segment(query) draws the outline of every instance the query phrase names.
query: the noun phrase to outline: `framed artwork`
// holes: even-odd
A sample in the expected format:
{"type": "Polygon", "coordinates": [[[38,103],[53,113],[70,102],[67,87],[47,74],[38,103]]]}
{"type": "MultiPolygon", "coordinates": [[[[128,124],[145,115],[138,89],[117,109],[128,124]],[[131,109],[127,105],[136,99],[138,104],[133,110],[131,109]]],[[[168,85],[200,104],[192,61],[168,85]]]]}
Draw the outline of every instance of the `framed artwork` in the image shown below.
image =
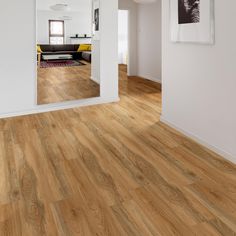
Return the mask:
{"type": "Polygon", "coordinates": [[[98,8],[94,10],[94,17],[95,31],[99,31],[99,8],[98,8]]]}
{"type": "Polygon", "coordinates": [[[93,17],[93,38],[94,40],[98,40],[100,39],[99,35],[100,27],[100,13],[99,4],[99,0],[93,0],[93,7],[92,9],[93,13],[92,11],[93,17]]]}
{"type": "Polygon", "coordinates": [[[194,43],[213,44],[214,42],[214,0],[170,0],[170,12],[171,34],[171,41],[176,42],[194,43]]]}

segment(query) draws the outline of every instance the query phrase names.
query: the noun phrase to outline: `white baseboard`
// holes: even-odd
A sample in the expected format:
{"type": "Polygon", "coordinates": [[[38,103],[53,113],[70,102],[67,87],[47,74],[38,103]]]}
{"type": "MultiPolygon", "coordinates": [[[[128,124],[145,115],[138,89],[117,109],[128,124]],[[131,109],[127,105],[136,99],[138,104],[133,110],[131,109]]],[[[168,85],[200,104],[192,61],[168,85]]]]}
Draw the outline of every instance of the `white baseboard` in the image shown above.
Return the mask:
{"type": "Polygon", "coordinates": [[[144,79],[150,80],[151,81],[156,82],[161,84],[162,82],[163,81],[159,78],[156,78],[143,75],[138,75],[138,77],[140,77],[144,79]]]}
{"type": "Polygon", "coordinates": [[[200,144],[204,146],[210,150],[221,156],[227,160],[235,164],[236,164],[236,157],[235,157],[231,154],[222,150],[221,149],[214,146],[203,140],[197,136],[175,125],[171,122],[166,119],[162,116],[161,115],[160,121],[174,129],[182,133],[186,136],[200,144]]]}
{"type": "Polygon", "coordinates": [[[96,78],[91,76],[90,79],[97,83],[98,84],[100,84],[100,81],[96,78]]]}
{"type": "Polygon", "coordinates": [[[42,113],[54,111],[63,110],[69,109],[82,107],[86,106],[90,106],[109,103],[115,102],[119,102],[120,100],[120,98],[119,97],[111,98],[107,98],[105,99],[101,97],[97,97],[95,98],[83,99],[81,100],[64,102],[62,103],[58,103],[46,105],[41,105],[35,106],[35,108],[28,110],[12,112],[10,113],[0,114],[0,119],[27,115],[42,113]]]}

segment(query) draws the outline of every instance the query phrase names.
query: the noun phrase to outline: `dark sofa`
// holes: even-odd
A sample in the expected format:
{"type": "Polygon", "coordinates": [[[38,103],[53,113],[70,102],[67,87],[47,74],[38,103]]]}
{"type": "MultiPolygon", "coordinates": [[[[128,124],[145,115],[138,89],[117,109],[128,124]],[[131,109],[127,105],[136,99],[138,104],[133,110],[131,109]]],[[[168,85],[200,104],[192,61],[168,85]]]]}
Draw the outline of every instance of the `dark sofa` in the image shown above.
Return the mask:
{"type": "Polygon", "coordinates": [[[49,55],[66,54],[71,54],[73,57],[73,59],[81,59],[91,62],[91,52],[89,51],[78,52],[78,47],[79,49],[80,44],[71,44],[57,45],[41,44],[39,45],[42,51],[42,56],[45,55],[49,55]]]}

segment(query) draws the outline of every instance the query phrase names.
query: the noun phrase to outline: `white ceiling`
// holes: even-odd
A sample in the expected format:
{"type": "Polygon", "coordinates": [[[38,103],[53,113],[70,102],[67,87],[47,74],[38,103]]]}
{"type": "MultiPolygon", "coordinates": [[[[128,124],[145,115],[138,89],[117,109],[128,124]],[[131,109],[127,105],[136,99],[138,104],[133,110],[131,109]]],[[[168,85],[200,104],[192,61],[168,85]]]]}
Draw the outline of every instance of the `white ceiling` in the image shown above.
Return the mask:
{"type": "MultiPolygon", "coordinates": [[[[92,0],[37,0],[37,10],[51,10],[50,7],[51,6],[57,4],[68,4],[70,8],[70,11],[83,11],[91,9],[92,0]]],[[[138,3],[143,3],[141,4],[147,3],[151,3],[157,1],[155,0],[132,0],[138,3]]]]}
{"type": "Polygon", "coordinates": [[[57,4],[68,4],[71,11],[85,11],[91,9],[92,0],[37,0],[37,10],[51,10],[50,7],[51,6],[57,4]]]}

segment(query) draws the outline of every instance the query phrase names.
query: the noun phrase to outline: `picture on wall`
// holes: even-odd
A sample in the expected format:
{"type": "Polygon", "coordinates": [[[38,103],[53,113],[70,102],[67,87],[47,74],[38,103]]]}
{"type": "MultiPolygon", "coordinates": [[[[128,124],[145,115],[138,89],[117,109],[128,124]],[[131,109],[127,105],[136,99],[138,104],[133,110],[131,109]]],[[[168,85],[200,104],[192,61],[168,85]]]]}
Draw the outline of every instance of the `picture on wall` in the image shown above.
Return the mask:
{"type": "Polygon", "coordinates": [[[175,42],[194,43],[200,43],[213,44],[214,42],[214,0],[170,0],[170,11],[171,33],[171,41],[175,42]]]}
{"type": "Polygon", "coordinates": [[[179,24],[183,24],[198,23],[200,22],[200,0],[178,0],[178,16],[179,24]]]}
{"type": "Polygon", "coordinates": [[[94,17],[95,31],[99,31],[99,9],[97,9],[99,8],[95,9],[94,13],[94,17]]]}
{"type": "Polygon", "coordinates": [[[100,4],[99,0],[93,0],[93,40],[100,40],[99,34],[100,32],[100,4]]]}

